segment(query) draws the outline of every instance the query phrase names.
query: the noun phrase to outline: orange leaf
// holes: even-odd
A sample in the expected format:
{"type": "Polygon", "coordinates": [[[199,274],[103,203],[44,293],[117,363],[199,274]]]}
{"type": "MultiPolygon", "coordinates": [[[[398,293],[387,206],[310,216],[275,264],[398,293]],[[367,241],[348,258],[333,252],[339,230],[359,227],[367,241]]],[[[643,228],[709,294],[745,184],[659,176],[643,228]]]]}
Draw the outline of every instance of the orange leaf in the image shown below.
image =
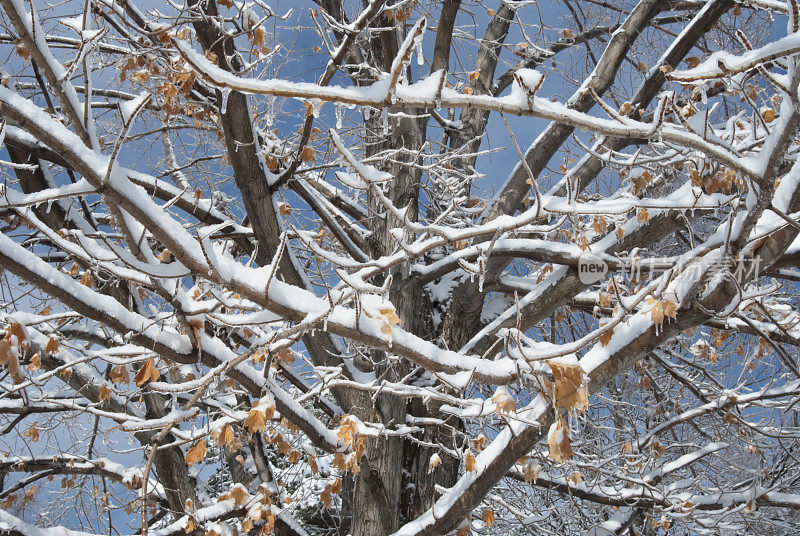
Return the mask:
{"type": "Polygon", "coordinates": [[[441,463],[441,457],[437,454],[435,453],[430,457],[428,469],[428,473],[430,473],[434,471],[437,466],[441,463]]]}
{"type": "Polygon", "coordinates": [[[282,348],[276,353],[275,357],[278,362],[286,364],[290,364],[294,362],[295,358],[293,352],[288,348],[282,348]]]}
{"type": "Polygon", "coordinates": [[[50,337],[47,342],[45,346],[45,353],[52,355],[59,351],[60,342],[56,338],[50,337]]]}
{"type": "Polygon", "coordinates": [[[344,417],[341,422],[342,423],[337,432],[337,436],[341,441],[347,445],[351,445],[357,437],[358,433],[356,422],[348,417],[344,417]]]}
{"type": "Polygon", "coordinates": [[[492,401],[496,402],[496,411],[498,415],[506,413],[512,413],[516,411],[516,403],[514,399],[510,394],[505,386],[499,386],[492,397],[492,401]]]}
{"type": "Polygon", "coordinates": [[[35,353],[31,358],[29,363],[27,367],[29,371],[33,371],[37,370],[41,368],[41,357],[40,353],[35,353]]]}
{"type": "Polygon", "coordinates": [[[613,328],[606,331],[602,334],[600,335],[598,339],[603,347],[607,346],[611,340],[613,336],[613,328]]]}
{"type": "Polygon", "coordinates": [[[314,160],[314,149],[310,147],[306,146],[307,147],[304,147],[301,153],[301,160],[304,162],[309,162],[313,160],[314,160]]]}
{"type": "Polygon", "coordinates": [[[24,349],[27,349],[29,346],[27,334],[24,327],[18,322],[13,322],[15,323],[10,324],[7,330],[6,334],[5,339],[12,343],[14,343],[24,349]],[[16,337],[16,341],[13,340],[12,337],[16,337]]]}
{"type": "Polygon", "coordinates": [[[666,299],[662,301],[664,315],[672,319],[676,319],[677,313],[677,304],[670,300],[666,299]]]}
{"type": "Polygon", "coordinates": [[[253,45],[259,46],[264,44],[266,40],[267,35],[265,30],[263,26],[259,26],[259,27],[255,29],[253,33],[252,40],[253,45]]]}
{"type": "Polygon", "coordinates": [[[400,318],[396,314],[394,308],[388,307],[383,307],[378,309],[378,311],[390,325],[393,325],[401,323],[400,318]]]}
{"type": "Polygon", "coordinates": [[[0,340],[0,364],[4,364],[12,377],[14,384],[18,384],[25,380],[21,373],[18,358],[17,351],[14,350],[14,345],[6,338],[0,340]]]}
{"type": "Polygon", "coordinates": [[[134,379],[135,384],[140,387],[149,381],[156,381],[161,375],[155,366],[152,359],[148,359],[144,365],[139,370],[135,376],[134,379]]]}
{"type": "Polygon", "coordinates": [[[92,288],[93,287],[94,279],[92,275],[89,271],[85,271],[87,272],[84,272],[82,276],[81,275],[80,283],[87,287],[92,288]]]}
{"type": "Polygon", "coordinates": [[[467,450],[464,457],[464,464],[466,472],[471,472],[475,471],[476,467],[476,459],[471,450],[467,450]]]}
{"type": "Polygon", "coordinates": [[[20,40],[16,42],[16,52],[19,57],[23,59],[27,59],[31,57],[31,52],[27,48],[25,44],[20,40]]]}
{"type": "Polygon", "coordinates": [[[130,383],[130,378],[127,366],[123,365],[117,365],[111,369],[110,373],[110,377],[113,383],[130,383]]]}
{"type": "Polygon", "coordinates": [[[203,459],[206,453],[206,442],[204,439],[199,441],[187,452],[185,456],[185,460],[190,467],[203,459]]]}
{"type": "Polygon", "coordinates": [[[33,423],[24,433],[23,431],[23,436],[30,438],[32,442],[38,442],[39,438],[39,432],[37,426],[36,428],[36,423],[33,423]]]}
{"type": "Polygon", "coordinates": [[[523,477],[526,482],[530,482],[537,479],[542,469],[540,465],[529,461],[524,463],[523,468],[523,477]]]}
{"type": "Polygon", "coordinates": [[[548,435],[548,456],[558,463],[562,463],[568,460],[573,454],[570,443],[567,429],[563,420],[559,417],[558,421],[552,426],[548,435]]]}
{"type": "Polygon", "coordinates": [[[552,394],[554,399],[553,403],[556,408],[563,407],[569,410],[576,409],[582,409],[585,398],[585,390],[581,391],[583,369],[577,364],[566,364],[554,359],[546,362],[550,368],[554,377],[554,381],[552,385],[547,385],[548,391],[552,394]]]}
{"type": "Polygon", "coordinates": [[[603,216],[599,216],[594,218],[593,223],[593,228],[596,233],[600,234],[605,233],[608,223],[603,216]]]}
{"type": "Polygon", "coordinates": [[[240,484],[235,484],[230,493],[236,506],[239,506],[245,503],[249,497],[249,494],[244,487],[240,484]]]}
{"type": "Polygon", "coordinates": [[[234,442],[234,434],[233,429],[230,424],[226,424],[220,429],[216,430],[213,435],[215,440],[219,445],[228,446],[232,445],[234,442]]]}
{"type": "Polygon", "coordinates": [[[264,429],[266,418],[265,414],[258,409],[254,408],[249,411],[247,417],[244,422],[244,426],[252,433],[254,433],[264,429]]]}
{"type": "Polygon", "coordinates": [[[650,311],[651,320],[654,324],[658,326],[662,324],[664,319],[664,313],[661,301],[655,300],[654,298],[648,297],[647,299],[648,303],[650,303],[652,307],[650,311]]]}

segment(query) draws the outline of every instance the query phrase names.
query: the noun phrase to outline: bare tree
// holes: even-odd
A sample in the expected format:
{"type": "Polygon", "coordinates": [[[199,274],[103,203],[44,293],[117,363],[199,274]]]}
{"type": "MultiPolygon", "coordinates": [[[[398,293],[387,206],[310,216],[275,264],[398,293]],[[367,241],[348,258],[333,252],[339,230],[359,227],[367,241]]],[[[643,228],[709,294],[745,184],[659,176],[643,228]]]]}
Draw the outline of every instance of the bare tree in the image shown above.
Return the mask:
{"type": "Polygon", "coordinates": [[[431,535],[448,534],[796,534],[800,493],[797,470],[800,318],[797,309],[800,196],[798,162],[800,17],[796,0],[602,1],[594,0],[463,2],[317,0],[310,11],[252,0],[195,0],[138,5],[131,0],[90,0],[58,4],[2,0],[0,47],[7,58],[0,71],[1,279],[0,345],[0,529],[19,536],[127,534],[431,535]]]}

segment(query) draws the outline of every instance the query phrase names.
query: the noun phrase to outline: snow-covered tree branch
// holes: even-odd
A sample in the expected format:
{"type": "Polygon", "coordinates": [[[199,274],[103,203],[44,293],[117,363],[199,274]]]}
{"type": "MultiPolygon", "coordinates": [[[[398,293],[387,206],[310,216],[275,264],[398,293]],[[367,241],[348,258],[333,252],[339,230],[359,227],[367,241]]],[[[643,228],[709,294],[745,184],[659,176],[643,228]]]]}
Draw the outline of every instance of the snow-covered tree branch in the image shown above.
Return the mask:
{"type": "Polygon", "coordinates": [[[0,0],[0,295],[0,530],[19,536],[234,534],[397,536],[492,534],[795,534],[800,526],[800,482],[793,468],[800,440],[800,318],[797,285],[800,280],[800,10],[795,0],[627,1],[350,1],[190,0],[186,2],[0,0]]]}

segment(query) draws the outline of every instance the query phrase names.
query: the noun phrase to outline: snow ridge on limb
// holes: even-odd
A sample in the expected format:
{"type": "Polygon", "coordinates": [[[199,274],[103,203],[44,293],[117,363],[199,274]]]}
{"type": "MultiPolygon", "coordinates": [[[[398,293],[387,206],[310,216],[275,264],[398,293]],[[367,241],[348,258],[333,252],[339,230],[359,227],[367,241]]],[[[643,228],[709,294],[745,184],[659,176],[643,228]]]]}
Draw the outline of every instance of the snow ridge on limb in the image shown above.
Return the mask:
{"type": "Polygon", "coordinates": [[[280,80],[247,79],[233,75],[219,68],[193,49],[188,43],[176,39],[175,45],[185,60],[217,87],[222,87],[246,93],[295,98],[312,98],[334,103],[382,108],[400,105],[411,108],[476,108],[522,116],[537,117],[583,130],[615,137],[650,139],[656,138],[708,152],[721,162],[747,175],[755,174],[748,166],[741,164],[736,155],[722,147],[708,143],[701,137],[672,125],[655,125],[627,119],[622,124],[612,119],[597,118],[548,99],[529,94],[517,82],[509,96],[497,97],[478,95],[467,95],[442,86],[443,72],[431,76],[411,85],[397,85],[394,93],[390,95],[390,79],[386,78],[368,87],[319,86],[311,83],[280,80]]]}

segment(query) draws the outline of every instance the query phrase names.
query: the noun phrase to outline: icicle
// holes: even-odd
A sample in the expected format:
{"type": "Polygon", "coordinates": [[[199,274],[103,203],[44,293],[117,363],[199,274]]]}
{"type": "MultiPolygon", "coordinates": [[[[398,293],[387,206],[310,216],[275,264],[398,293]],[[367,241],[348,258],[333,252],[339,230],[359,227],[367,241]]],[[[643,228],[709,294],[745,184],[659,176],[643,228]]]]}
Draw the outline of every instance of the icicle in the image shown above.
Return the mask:
{"type": "Polygon", "coordinates": [[[311,99],[311,110],[313,115],[315,119],[318,119],[321,108],[324,103],[325,102],[319,99],[311,99]]]}
{"type": "Polygon", "coordinates": [[[275,95],[268,95],[267,113],[265,119],[267,128],[272,127],[274,120],[274,113],[275,95]]]}
{"type": "Polygon", "coordinates": [[[416,51],[417,63],[420,67],[424,65],[424,59],[422,45],[422,40],[423,39],[419,38],[416,41],[416,51]]]}
{"type": "Polygon", "coordinates": [[[47,208],[46,212],[49,213],[51,212],[53,201],[53,199],[49,199],[47,202],[47,208]]]}
{"type": "Polygon", "coordinates": [[[340,106],[335,104],[336,129],[339,130],[342,128],[343,112],[340,106]]]}
{"type": "Polygon", "coordinates": [[[225,115],[227,108],[228,100],[231,90],[227,88],[220,89],[221,96],[221,100],[220,113],[225,115]]]}
{"type": "Polygon", "coordinates": [[[478,267],[479,271],[479,292],[483,292],[483,289],[486,269],[485,254],[482,250],[477,260],[478,267]]]}
{"type": "Polygon", "coordinates": [[[381,113],[382,117],[383,132],[384,136],[389,134],[388,108],[383,108],[381,113]]]}

